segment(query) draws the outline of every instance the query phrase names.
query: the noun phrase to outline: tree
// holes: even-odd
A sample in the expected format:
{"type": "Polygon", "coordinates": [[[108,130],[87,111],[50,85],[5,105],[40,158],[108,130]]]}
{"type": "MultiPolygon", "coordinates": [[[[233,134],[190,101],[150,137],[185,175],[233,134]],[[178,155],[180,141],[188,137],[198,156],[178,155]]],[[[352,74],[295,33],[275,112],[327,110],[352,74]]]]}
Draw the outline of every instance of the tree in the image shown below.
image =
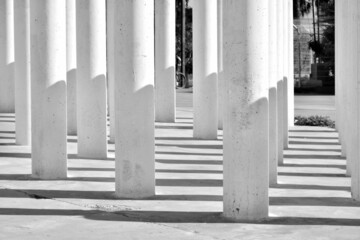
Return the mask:
{"type": "MultiPolygon", "coordinates": [[[[189,0],[185,0],[185,36],[183,40],[183,31],[182,26],[183,19],[182,6],[183,0],[176,0],[176,58],[177,66],[181,66],[184,62],[186,72],[182,74],[188,75],[192,73],[192,9],[188,7],[189,0]],[[183,56],[182,51],[184,51],[185,59],[183,56]]],[[[179,67],[176,71],[183,72],[179,67]]],[[[184,83],[185,87],[187,86],[187,83],[184,83]]]]}
{"type": "MultiPolygon", "coordinates": [[[[309,48],[313,50],[315,54],[315,57],[319,58],[322,62],[326,64],[334,71],[334,51],[335,43],[334,30],[335,32],[334,21],[335,11],[334,0],[312,0],[312,4],[310,4],[310,8],[313,12],[314,32],[314,38],[309,43],[309,48]],[[317,7],[317,22],[315,22],[315,17],[314,8],[317,7]],[[316,31],[315,25],[317,25],[317,29],[316,31]]],[[[295,0],[293,1],[299,1],[295,0]]]]}
{"type": "Polygon", "coordinates": [[[302,15],[303,17],[305,13],[309,13],[311,9],[311,3],[307,0],[293,0],[293,9],[294,17],[295,19],[299,19],[302,15]]]}

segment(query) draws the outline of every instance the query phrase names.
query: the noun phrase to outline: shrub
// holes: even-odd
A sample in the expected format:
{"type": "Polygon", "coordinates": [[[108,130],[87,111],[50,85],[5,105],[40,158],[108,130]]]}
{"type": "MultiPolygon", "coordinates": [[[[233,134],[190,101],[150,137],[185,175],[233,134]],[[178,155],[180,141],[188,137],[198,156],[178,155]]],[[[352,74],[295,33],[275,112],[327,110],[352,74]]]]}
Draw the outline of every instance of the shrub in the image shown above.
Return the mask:
{"type": "Polygon", "coordinates": [[[295,116],[295,125],[300,126],[319,126],[326,127],[335,128],[335,121],[331,120],[329,117],[319,116],[316,115],[316,116],[305,117],[301,116],[295,116]]]}

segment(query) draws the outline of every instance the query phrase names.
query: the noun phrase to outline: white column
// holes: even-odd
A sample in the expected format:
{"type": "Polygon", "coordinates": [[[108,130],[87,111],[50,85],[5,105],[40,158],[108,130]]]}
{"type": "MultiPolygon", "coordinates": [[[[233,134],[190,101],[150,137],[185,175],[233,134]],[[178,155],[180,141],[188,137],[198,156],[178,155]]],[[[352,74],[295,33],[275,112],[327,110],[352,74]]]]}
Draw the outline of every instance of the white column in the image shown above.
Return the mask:
{"type": "Polygon", "coordinates": [[[218,120],[217,97],[217,68],[218,60],[217,53],[218,49],[217,42],[217,0],[198,0],[194,2],[193,11],[193,74],[194,78],[193,87],[194,123],[194,137],[201,139],[217,139],[218,120]]]}
{"type": "Polygon", "coordinates": [[[154,16],[154,0],[115,0],[115,7],[116,13],[115,25],[120,27],[115,27],[115,88],[116,104],[115,108],[116,114],[116,160],[115,164],[116,186],[116,196],[127,198],[141,198],[155,195],[154,125],[154,16]]]}
{"type": "Polygon", "coordinates": [[[277,5],[273,2],[269,0],[269,127],[269,180],[270,186],[276,186],[277,182],[278,151],[277,140],[277,82],[278,78],[277,69],[277,5]]]}
{"type": "Polygon", "coordinates": [[[114,91],[115,93],[114,78],[114,55],[115,57],[114,48],[114,30],[115,8],[114,10],[115,4],[115,0],[106,0],[106,40],[107,62],[107,77],[108,83],[107,81],[108,93],[108,106],[110,125],[110,130],[109,139],[111,143],[115,143],[115,98],[114,91]]]}
{"type": "Polygon", "coordinates": [[[155,3],[155,119],[159,122],[175,122],[176,115],[175,102],[175,54],[175,43],[176,45],[175,29],[176,25],[175,20],[175,0],[156,0],[155,3]]]}
{"type": "Polygon", "coordinates": [[[222,130],[223,129],[223,125],[224,105],[224,93],[225,95],[224,88],[223,67],[223,0],[217,0],[218,2],[217,12],[218,16],[218,26],[217,24],[218,30],[217,38],[218,42],[218,94],[218,128],[222,130]]]}
{"type": "Polygon", "coordinates": [[[78,142],[78,154],[80,157],[93,158],[107,158],[107,135],[106,128],[107,128],[106,77],[106,4],[105,0],[76,0],[77,34],[77,108],[78,142]]]}
{"type": "Polygon", "coordinates": [[[14,73],[14,9],[13,0],[0,0],[0,113],[15,113],[15,106],[14,73]]]}
{"type": "Polygon", "coordinates": [[[289,53],[288,57],[289,59],[288,64],[289,62],[288,81],[288,126],[294,126],[294,112],[295,108],[294,99],[294,29],[293,24],[294,26],[293,17],[293,0],[288,0],[288,21],[289,45],[289,53]]]}
{"type": "Polygon", "coordinates": [[[269,198],[268,194],[269,182],[269,146],[269,130],[268,101],[269,73],[268,66],[268,32],[269,28],[268,21],[268,0],[226,0],[223,7],[224,13],[224,76],[226,80],[226,113],[224,125],[224,215],[235,220],[258,220],[268,217],[269,198]]]}
{"type": "Polygon", "coordinates": [[[30,145],[31,141],[31,97],[30,90],[31,92],[30,77],[30,37],[29,0],[15,0],[14,5],[15,41],[15,99],[16,127],[16,143],[20,145],[30,145]]]}
{"type": "Polygon", "coordinates": [[[352,6],[354,17],[353,22],[354,20],[354,41],[355,39],[354,49],[356,49],[355,54],[355,61],[354,66],[356,75],[353,82],[353,92],[354,94],[353,99],[354,103],[352,104],[354,113],[354,118],[353,125],[355,128],[354,134],[355,138],[352,143],[352,147],[354,150],[354,157],[352,163],[351,178],[351,186],[352,198],[357,201],[360,201],[360,152],[359,148],[360,142],[360,109],[359,111],[360,103],[360,88],[357,86],[360,86],[360,76],[359,72],[358,65],[360,58],[359,49],[360,51],[360,27],[359,23],[358,14],[360,10],[360,3],[356,0],[352,0],[352,6]]]}
{"type": "Polygon", "coordinates": [[[347,81],[345,81],[345,91],[346,99],[345,97],[346,111],[345,135],[346,139],[346,161],[347,165],[346,168],[346,172],[347,176],[351,176],[351,162],[353,158],[354,151],[353,146],[353,136],[354,130],[352,124],[348,124],[352,121],[353,114],[352,110],[353,110],[352,106],[354,105],[352,95],[352,89],[353,85],[351,83],[354,78],[353,66],[354,56],[354,50],[353,46],[354,37],[352,21],[352,15],[351,15],[353,7],[350,0],[345,0],[346,12],[346,16],[345,20],[346,22],[346,26],[345,35],[347,40],[345,52],[346,52],[345,58],[347,62],[345,70],[346,77],[347,81]]]}
{"type": "Polygon", "coordinates": [[[115,92],[114,85],[114,25],[115,11],[114,6],[116,0],[107,0],[107,10],[106,14],[107,20],[106,26],[107,28],[107,75],[108,83],[107,81],[108,93],[108,105],[110,129],[109,139],[113,144],[115,141],[115,99],[114,92],[115,92]]]}
{"type": "Polygon", "coordinates": [[[357,33],[359,20],[358,21],[357,2],[359,0],[348,0],[348,20],[349,20],[347,25],[348,29],[348,35],[347,40],[348,52],[347,59],[349,60],[347,63],[349,67],[349,78],[347,79],[348,91],[347,95],[348,101],[348,114],[347,125],[348,129],[347,162],[347,175],[353,175],[353,164],[355,165],[358,160],[358,152],[359,144],[357,141],[358,137],[357,135],[358,131],[357,129],[359,122],[357,118],[357,114],[359,106],[354,103],[357,103],[357,98],[358,90],[357,92],[358,64],[358,56],[357,58],[358,50],[358,37],[357,33]]]}
{"type": "Polygon", "coordinates": [[[335,68],[336,98],[336,125],[339,132],[339,136],[340,142],[342,146],[342,156],[346,156],[346,141],[345,137],[346,113],[346,104],[344,100],[346,95],[344,91],[345,84],[344,70],[347,63],[344,59],[346,43],[346,39],[344,39],[345,29],[345,20],[344,14],[346,13],[344,9],[344,4],[340,4],[340,2],[336,0],[335,5],[335,39],[335,68]]]}
{"type": "Polygon", "coordinates": [[[342,110],[341,105],[342,105],[341,100],[341,74],[340,74],[342,66],[341,65],[340,56],[342,52],[340,49],[343,44],[341,44],[341,38],[342,40],[341,33],[342,29],[341,12],[342,4],[339,3],[341,2],[335,1],[335,100],[336,118],[335,120],[336,124],[336,128],[339,133],[339,139],[341,144],[342,142],[341,111],[342,110]]]}
{"type": "Polygon", "coordinates": [[[77,63],[76,54],[76,0],[66,0],[66,9],[67,37],[66,41],[67,43],[67,113],[68,135],[77,135],[77,123],[76,88],[76,67],[77,63]]]}
{"type": "MultiPolygon", "coordinates": [[[[338,95],[337,109],[338,123],[340,134],[339,133],[340,141],[342,146],[341,151],[342,149],[341,155],[346,158],[346,121],[347,117],[346,114],[347,110],[346,95],[346,82],[347,77],[346,76],[347,72],[346,68],[347,64],[346,57],[347,52],[346,51],[347,44],[346,43],[347,39],[344,39],[344,36],[346,36],[346,23],[347,13],[346,0],[342,2],[341,6],[338,6],[335,12],[339,15],[335,19],[339,21],[337,26],[335,29],[339,37],[339,41],[335,41],[335,43],[338,43],[338,48],[334,47],[336,51],[335,56],[338,61],[334,64],[339,69],[335,71],[336,77],[336,81],[339,85],[339,88],[336,94],[338,95]]],[[[340,2],[334,2],[338,4],[340,2]]]]}
{"type": "Polygon", "coordinates": [[[283,118],[284,113],[283,109],[284,103],[283,105],[284,99],[284,86],[283,82],[284,76],[284,59],[283,55],[284,49],[284,42],[285,44],[284,37],[283,24],[284,0],[280,0],[276,2],[277,8],[277,66],[277,106],[277,127],[278,149],[278,164],[283,164],[283,160],[284,136],[283,132],[284,132],[283,122],[284,116],[283,118]]]}
{"type": "MultiPolygon", "coordinates": [[[[347,107],[348,109],[347,100],[347,83],[346,79],[348,79],[348,73],[347,66],[348,66],[346,58],[348,53],[347,50],[348,45],[346,44],[346,40],[343,40],[341,50],[340,61],[344,64],[339,65],[341,66],[341,87],[342,91],[341,100],[342,103],[341,110],[343,113],[341,116],[341,120],[340,124],[342,125],[342,132],[341,137],[342,137],[341,141],[342,147],[342,153],[341,153],[343,157],[346,157],[347,143],[347,126],[346,122],[347,118],[347,107]]],[[[348,11],[347,6],[347,0],[343,0],[341,8],[340,7],[339,10],[341,9],[341,15],[342,27],[337,30],[341,30],[342,36],[343,37],[347,38],[347,33],[348,28],[343,26],[347,26],[347,20],[348,16],[347,11],[348,11]]]]}
{"type": "Polygon", "coordinates": [[[39,0],[30,2],[31,54],[31,107],[32,116],[31,120],[32,124],[32,173],[35,178],[50,179],[65,178],[67,175],[67,146],[66,87],[66,2],[62,0],[39,0]]]}
{"type": "Polygon", "coordinates": [[[283,45],[284,43],[283,52],[283,59],[284,57],[283,64],[283,71],[284,75],[283,82],[283,124],[282,122],[283,128],[283,146],[285,149],[288,148],[288,136],[289,124],[288,120],[289,120],[288,116],[289,100],[288,95],[289,89],[288,91],[289,85],[289,64],[290,66],[289,59],[289,26],[288,28],[289,22],[289,15],[288,10],[289,0],[283,0],[283,25],[282,23],[283,29],[283,45]]]}

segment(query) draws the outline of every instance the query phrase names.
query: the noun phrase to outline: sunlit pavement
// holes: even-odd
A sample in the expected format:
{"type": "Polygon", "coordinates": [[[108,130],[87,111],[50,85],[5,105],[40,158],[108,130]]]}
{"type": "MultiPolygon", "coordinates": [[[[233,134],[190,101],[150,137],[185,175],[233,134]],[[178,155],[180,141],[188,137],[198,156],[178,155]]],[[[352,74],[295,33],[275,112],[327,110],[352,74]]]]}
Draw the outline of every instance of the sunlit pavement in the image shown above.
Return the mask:
{"type": "Polygon", "coordinates": [[[219,140],[209,141],[192,139],[192,125],[191,92],[179,90],[178,99],[177,123],[156,123],[156,196],[148,199],[138,200],[114,199],[114,145],[110,143],[108,158],[103,160],[78,159],[76,155],[76,137],[68,137],[69,159],[68,163],[69,179],[48,181],[32,179],[30,175],[31,171],[30,148],[14,145],[14,115],[1,114],[0,122],[0,239],[360,239],[360,204],[352,201],[350,191],[350,178],[345,176],[345,160],[340,155],[341,147],[338,141],[338,135],[333,129],[314,127],[295,127],[290,130],[290,146],[285,152],[285,164],[279,168],[279,185],[270,189],[270,209],[269,218],[257,223],[235,223],[222,218],[222,132],[219,130],[219,140]]]}
{"type": "Polygon", "coordinates": [[[335,115],[336,117],[335,104],[335,97],[333,96],[315,95],[308,95],[310,96],[302,95],[297,95],[299,96],[295,96],[295,115],[307,116],[316,115],[322,116],[326,116],[333,120],[336,120],[335,115]]]}

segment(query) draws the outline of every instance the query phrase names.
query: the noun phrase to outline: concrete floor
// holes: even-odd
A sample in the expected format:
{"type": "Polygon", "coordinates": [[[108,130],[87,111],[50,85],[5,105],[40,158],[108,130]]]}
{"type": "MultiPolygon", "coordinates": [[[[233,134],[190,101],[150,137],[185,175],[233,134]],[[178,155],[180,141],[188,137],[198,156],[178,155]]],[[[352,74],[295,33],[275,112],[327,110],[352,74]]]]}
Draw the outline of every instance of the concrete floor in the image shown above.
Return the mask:
{"type": "Polygon", "coordinates": [[[315,115],[326,116],[333,120],[337,119],[336,118],[335,103],[335,96],[319,95],[320,96],[308,95],[296,95],[295,98],[295,115],[308,116],[315,115]]]}
{"type": "MultiPolygon", "coordinates": [[[[295,95],[295,115],[308,116],[318,115],[321,116],[326,116],[333,120],[337,119],[336,118],[335,101],[335,96],[327,95],[295,95]]],[[[192,106],[192,89],[178,89],[178,96],[177,100],[178,104],[178,107],[182,107],[191,108],[192,106]]]]}
{"type": "Polygon", "coordinates": [[[30,175],[31,164],[30,155],[30,147],[14,146],[14,115],[0,114],[0,239],[192,239],[360,239],[360,204],[351,200],[350,187],[350,179],[345,176],[345,160],[340,157],[340,147],[337,134],[333,129],[313,127],[296,127],[290,130],[290,148],[285,151],[285,164],[279,168],[279,186],[270,189],[270,216],[266,221],[251,223],[236,223],[222,218],[222,132],[219,130],[219,141],[192,140],[192,119],[191,94],[187,92],[178,93],[178,118],[175,124],[156,123],[156,196],[148,199],[138,200],[115,199],[113,194],[114,188],[114,145],[110,144],[108,158],[104,160],[79,159],[76,155],[76,138],[70,137],[68,142],[69,156],[69,179],[53,181],[33,180],[30,175]]]}

